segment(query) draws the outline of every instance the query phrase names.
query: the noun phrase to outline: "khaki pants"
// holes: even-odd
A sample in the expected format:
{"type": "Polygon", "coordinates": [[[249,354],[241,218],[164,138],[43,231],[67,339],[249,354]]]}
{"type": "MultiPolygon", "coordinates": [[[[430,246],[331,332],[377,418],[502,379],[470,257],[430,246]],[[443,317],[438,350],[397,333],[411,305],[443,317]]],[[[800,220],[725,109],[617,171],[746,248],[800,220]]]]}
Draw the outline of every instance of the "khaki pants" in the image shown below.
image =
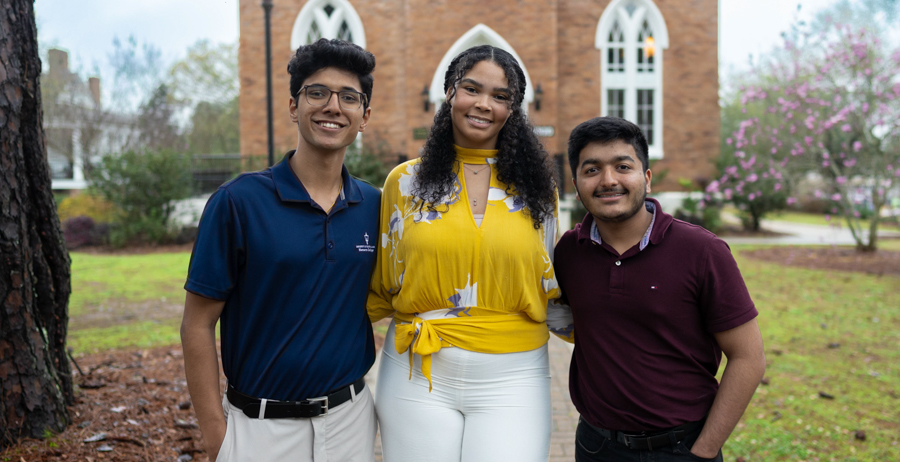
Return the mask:
{"type": "Polygon", "coordinates": [[[216,462],[274,461],[355,462],[374,462],[374,441],[376,433],[376,420],[373,400],[369,388],[365,387],[357,393],[356,397],[330,410],[327,415],[311,418],[281,419],[251,419],[224,398],[223,403],[227,424],[226,433],[216,462]]]}

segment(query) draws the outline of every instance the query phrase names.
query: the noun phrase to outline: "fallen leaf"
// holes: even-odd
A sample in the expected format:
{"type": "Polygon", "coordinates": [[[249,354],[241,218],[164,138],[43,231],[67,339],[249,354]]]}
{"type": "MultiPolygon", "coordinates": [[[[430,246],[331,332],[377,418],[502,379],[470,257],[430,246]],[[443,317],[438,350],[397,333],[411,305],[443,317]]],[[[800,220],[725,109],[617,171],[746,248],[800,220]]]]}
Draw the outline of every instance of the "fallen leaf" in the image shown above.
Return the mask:
{"type": "Polygon", "coordinates": [[[107,436],[106,433],[98,433],[88,438],[83,440],[84,443],[88,443],[97,442],[105,440],[107,436]]]}
{"type": "Polygon", "coordinates": [[[183,420],[177,419],[175,422],[174,426],[178,428],[189,429],[195,429],[199,428],[197,424],[191,422],[187,422],[183,420]]]}
{"type": "Polygon", "coordinates": [[[114,407],[110,409],[111,411],[116,413],[120,413],[126,410],[128,408],[125,406],[117,406],[119,407],[114,407]]]}
{"type": "Polygon", "coordinates": [[[866,434],[864,430],[857,430],[854,435],[855,439],[862,441],[866,441],[866,434]]]}
{"type": "Polygon", "coordinates": [[[829,343],[828,346],[828,348],[832,349],[836,349],[840,347],[840,344],[838,343],[829,343]]]}
{"type": "Polygon", "coordinates": [[[765,377],[761,379],[760,383],[763,385],[769,385],[770,381],[769,378],[765,377]]]}
{"type": "Polygon", "coordinates": [[[186,410],[190,409],[192,405],[191,401],[185,401],[178,404],[178,408],[181,410],[186,410]]]}
{"type": "Polygon", "coordinates": [[[110,446],[105,444],[100,446],[97,449],[97,451],[102,452],[109,452],[113,451],[113,448],[110,446]]]}
{"type": "Polygon", "coordinates": [[[773,413],[773,417],[771,421],[772,422],[774,422],[782,418],[782,414],[778,411],[776,411],[773,413]]]}
{"type": "Polygon", "coordinates": [[[832,395],[823,391],[819,391],[818,394],[820,398],[826,399],[833,400],[835,397],[832,395]]]}

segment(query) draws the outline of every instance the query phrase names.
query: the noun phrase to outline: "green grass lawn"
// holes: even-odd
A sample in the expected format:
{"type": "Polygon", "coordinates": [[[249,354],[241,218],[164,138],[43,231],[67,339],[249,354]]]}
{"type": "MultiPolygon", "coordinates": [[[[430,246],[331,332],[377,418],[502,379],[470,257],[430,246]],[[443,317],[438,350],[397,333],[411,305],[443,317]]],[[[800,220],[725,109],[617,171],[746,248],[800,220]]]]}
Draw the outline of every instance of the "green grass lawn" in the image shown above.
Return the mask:
{"type": "MultiPolygon", "coordinates": [[[[900,291],[900,278],[833,271],[812,270],[779,266],[742,257],[740,251],[751,247],[735,246],[736,258],[760,313],[760,324],[766,346],[769,385],[761,385],[737,429],[725,447],[727,461],[743,456],[749,461],[877,461],[900,460],[900,291]],[[855,440],[856,429],[866,431],[866,441],[855,440]],[[835,399],[820,398],[821,391],[835,399]]],[[[136,306],[152,311],[163,305],[183,302],[183,286],[189,258],[188,253],[123,256],[102,256],[73,253],[73,291],[70,306],[74,326],[84,317],[96,316],[98,307],[119,307],[136,306]]],[[[82,322],[80,328],[70,330],[69,343],[79,352],[131,347],[151,347],[178,343],[179,312],[167,317],[140,317],[95,328],[82,322]]],[[[900,250],[900,240],[882,241],[882,248],[900,250]]]]}
{"type": "Polygon", "coordinates": [[[784,267],[741,257],[737,246],[736,256],[747,284],[760,312],[760,324],[766,346],[768,384],[760,386],[739,427],[725,447],[729,457],[743,456],[750,460],[798,460],[845,461],[900,460],[900,292],[900,278],[784,267]],[[866,441],[859,441],[853,437],[856,430],[866,431],[866,441]],[[830,395],[835,399],[820,398],[820,392],[830,395]]]}
{"type": "Polygon", "coordinates": [[[81,353],[115,348],[156,346],[177,343],[179,338],[180,313],[177,306],[183,306],[185,292],[183,288],[190,258],[190,253],[165,253],[138,255],[95,255],[74,252],[70,254],[72,262],[72,292],[69,303],[70,329],[68,343],[77,352],[81,353]]]}

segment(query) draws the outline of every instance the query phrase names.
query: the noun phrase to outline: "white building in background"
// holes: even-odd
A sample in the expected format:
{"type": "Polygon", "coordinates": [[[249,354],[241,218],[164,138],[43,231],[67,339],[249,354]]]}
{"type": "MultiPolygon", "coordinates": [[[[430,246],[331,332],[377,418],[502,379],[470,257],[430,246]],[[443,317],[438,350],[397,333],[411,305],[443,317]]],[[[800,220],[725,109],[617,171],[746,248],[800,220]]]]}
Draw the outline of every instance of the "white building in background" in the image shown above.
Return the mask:
{"type": "Polygon", "coordinates": [[[115,114],[104,109],[101,104],[100,78],[91,77],[85,81],[68,67],[68,52],[52,48],[48,53],[48,71],[41,76],[41,86],[43,105],[43,127],[53,190],[79,190],[87,187],[84,171],[92,158],[105,154],[119,151],[128,144],[133,133],[133,117],[115,114]]]}

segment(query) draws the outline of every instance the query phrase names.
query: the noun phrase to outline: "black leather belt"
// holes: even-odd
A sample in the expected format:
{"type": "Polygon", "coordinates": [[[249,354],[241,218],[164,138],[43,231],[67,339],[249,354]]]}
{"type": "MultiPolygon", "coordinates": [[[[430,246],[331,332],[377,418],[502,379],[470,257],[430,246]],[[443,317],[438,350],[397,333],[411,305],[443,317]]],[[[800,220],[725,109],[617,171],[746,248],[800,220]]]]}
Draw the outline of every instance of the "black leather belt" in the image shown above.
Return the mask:
{"type": "Polygon", "coordinates": [[[244,414],[251,418],[260,418],[260,410],[264,408],[262,419],[293,418],[308,418],[326,415],[330,409],[338,406],[351,399],[354,393],[359,394],[365,386],[364,378],[362,377],[353,383],[325,396],[299,401],[292,401],[264,400],[243,394],[229,384],[226,395],[231,404],[242,410],[244,414]]]}
{"type": "Polygon", "coordinates": [[[626,432],[604,429],[593,425],[582,419],[582,421],[598,434],[607,439],[615,441],[633,450],[638,450],[651,451],[655,449],[674,445],[683,440],[685,436],[702,429],[706,419],[705,418],[699,421],[691,422],[667,429],[649,432],[626,432]]]}

